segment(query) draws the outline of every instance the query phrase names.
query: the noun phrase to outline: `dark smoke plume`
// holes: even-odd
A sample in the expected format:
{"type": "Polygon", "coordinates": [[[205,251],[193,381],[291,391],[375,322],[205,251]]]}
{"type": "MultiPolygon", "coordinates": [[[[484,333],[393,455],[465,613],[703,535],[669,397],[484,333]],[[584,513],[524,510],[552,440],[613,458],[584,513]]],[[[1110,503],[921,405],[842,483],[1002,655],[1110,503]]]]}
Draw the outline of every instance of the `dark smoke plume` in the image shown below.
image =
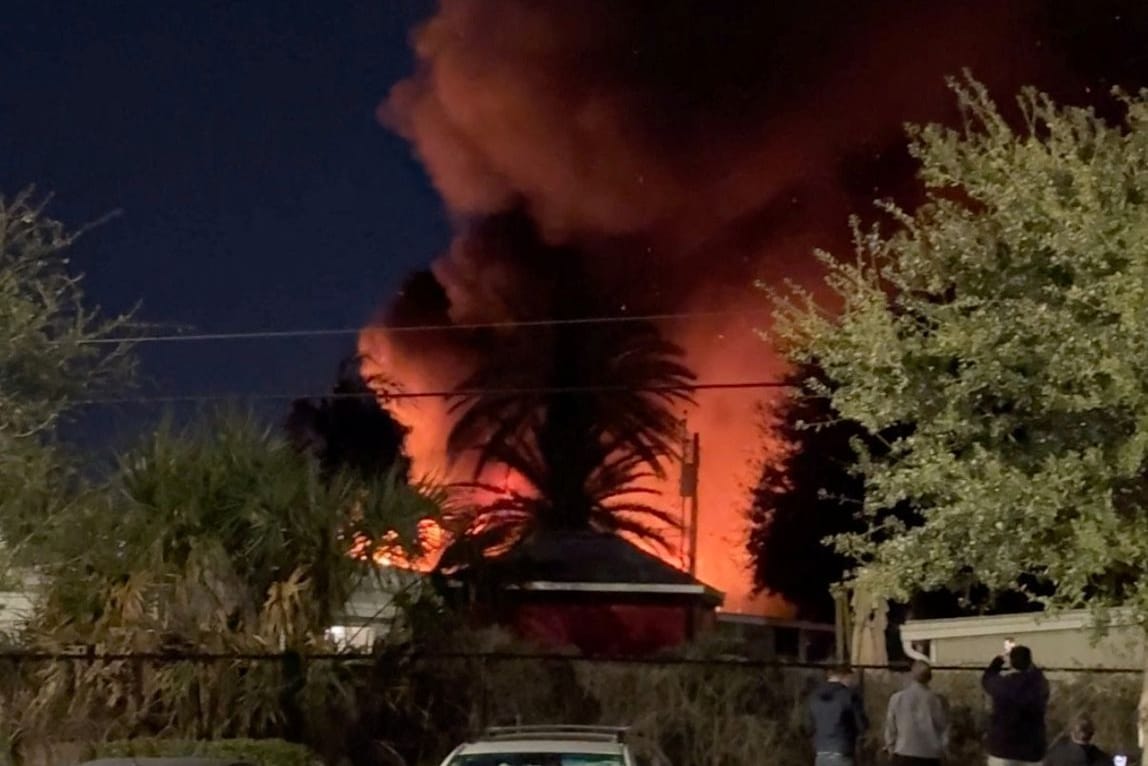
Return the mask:
{"type": "MultiPolygon", "coordinates": [[[[871,211],[871,200],[911,189],[912,170],[904,151],[903,123],[950,119],[953,102],[943,80],[968,68],[998,93],[1052,77],[1056,55],[1042,37],[1043,5],[1029,0],[946,0],[935,2],[812,0],[801,4],[743,0],[442,0],[438,12],[413,35],[419,70],[396,87],[380,108],[380,120],[409,140],[457,223],[457,238],[428,274],[417,274],[380,318],[385,325],[486,322],[548,315],[530,288],[550,257],[572,258],[604,305],[586,306],[587,315],[763,310],[754,279],[812,278],[811,249],[847,247],[847,215],[871,211]],[[511,227],[489,223],[510,218],[528,227],[554,248],[521,249],[511,227]]],[[[753,412],[762,392],[701,396],[691,422],[704,439],[701,575],[729,592],[735,609],[749,582],[742,563],[729,561],[728,550],[741,548],[748,468],[760,443],[753,412]]],[[[402,334],[367,330],[360,345],[387,373],[412,387],[447,388],[461,380],[494,342],[487,333],[402,334]]],[[[763,323],[761,313],[666,323],[663,330],[686,349],[701,381],[779,377],[779,365],[752,331],[763,323]]],[[[445,414],[424,403],[421,414],[407,414],[416,466],[445,444],[445,414]]]]}

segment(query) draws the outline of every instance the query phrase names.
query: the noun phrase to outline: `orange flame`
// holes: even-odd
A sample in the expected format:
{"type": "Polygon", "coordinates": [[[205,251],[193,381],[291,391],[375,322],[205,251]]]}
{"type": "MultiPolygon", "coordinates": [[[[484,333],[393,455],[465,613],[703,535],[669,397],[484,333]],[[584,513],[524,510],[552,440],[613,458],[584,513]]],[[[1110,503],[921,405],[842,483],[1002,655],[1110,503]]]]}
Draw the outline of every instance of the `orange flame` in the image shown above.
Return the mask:
{"type": "MultiPolygon", "coordinates": [[[[751,389],[699,392],[696,406],[687,412],[690,429],[700,433],[702,455],[699,486],[698,578],[726,593],[725,610],[783,616],[791,614],[789,605],[774,596],[752,596],[744,541],[747,533],[744,514],[762,447],[757,408],[769,392],[751,389]]],[[[726,319],[691,325],[691,330],[675,338],[689,350],[689,360],[709,380],[736,381],[779,377],[782,366],[757,335],[752,321],[726,319]]],[[[385,387],[380,387],[380,398],[410,430],[407,446],[416,475],[429,475],[450,482],[470,481],[470,466],[448,463],[444,443],[453,419],[445,400],[431,398],[387,399],[385,387]]],[[[407,391],[441,390],[451,384],[397,354],[384,327],[366,327],[358,339],[366,379],[388,380],[407,391]]],[[[506,468],[491,468],[481,481],[511,491],[529,493],[529,484],[506,468]]],[[[632,541],[675,566],[684,566],[684,531],[678,541],[670,534],[670,551],[652,542],[632,541]]],[[[677,508],[680,503],[677,468],[670,464],[667,479],[657,484],[663,507],[677,508]]],[[[376,557],[386,565],[428,568],[428,561],[406,562],[395,550],[384,550],[376,557]]],[[[436,525],[439,544],[446,543],[449,533],[436,525]]],[[[760,298],[752,296],[755,315],[760,318],[760,298]]],[[[458,367],[456,379],[467,371],[458,367]]]]}
{"type": "Polygon", "coordinates": [[[422,519],[417,526],[417,544],[414,548],[421,552],[412,558],[399,540],[397,533],[393,531],[386,534],[381,541],[373,546],[368,540],[361,539],[354,541],[349,555],[356,558],[371,558],[380,566],[424,573],[432,571],[437,555],[447,541],[447,533],[439,523],[432,519],[422,519]]]}

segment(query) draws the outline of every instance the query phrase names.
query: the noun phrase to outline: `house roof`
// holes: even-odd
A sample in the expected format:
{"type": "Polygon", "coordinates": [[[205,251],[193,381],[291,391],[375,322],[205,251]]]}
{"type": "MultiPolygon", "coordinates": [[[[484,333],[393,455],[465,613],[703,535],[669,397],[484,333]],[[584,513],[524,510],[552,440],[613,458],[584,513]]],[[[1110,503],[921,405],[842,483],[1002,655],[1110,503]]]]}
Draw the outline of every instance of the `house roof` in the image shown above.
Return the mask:
{"type": "MultiPolygon", "coordinates": [[[[517,583],[516,587],[523,590],[559,592],[596,592],[692,595],[719,604],[725,595],[688,574],[615,534],[587,530],[566,532],[538,532],[525,539],[505,553],[490,560],[487,565],[489,574],[517,583]]],[[[460,581],[468,579],[464,570],[450,579],[460,581]]]]}

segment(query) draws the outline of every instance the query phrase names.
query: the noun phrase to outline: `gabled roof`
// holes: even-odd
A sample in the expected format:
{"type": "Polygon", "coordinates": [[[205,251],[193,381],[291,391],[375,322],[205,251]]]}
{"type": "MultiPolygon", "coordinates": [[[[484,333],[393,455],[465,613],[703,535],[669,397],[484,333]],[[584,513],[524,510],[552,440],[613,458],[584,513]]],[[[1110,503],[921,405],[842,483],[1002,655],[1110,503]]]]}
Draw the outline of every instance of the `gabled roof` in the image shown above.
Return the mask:
{"type": "MultiPolygon", "coordinates": [[[[635,593],[677,595],[691,595],[719,605],[724,599],[724,594],[619,536],[610,533],[587,530],[566,532],[552,531],[538,532],[526,538],[505,553],[490,560],[485,571],[495,579],[515,583],[513,587],[524,590],[543,591],[635,593]]],[[[449,578],[458,584],[470,578],[464,569],[449,578]]]]}

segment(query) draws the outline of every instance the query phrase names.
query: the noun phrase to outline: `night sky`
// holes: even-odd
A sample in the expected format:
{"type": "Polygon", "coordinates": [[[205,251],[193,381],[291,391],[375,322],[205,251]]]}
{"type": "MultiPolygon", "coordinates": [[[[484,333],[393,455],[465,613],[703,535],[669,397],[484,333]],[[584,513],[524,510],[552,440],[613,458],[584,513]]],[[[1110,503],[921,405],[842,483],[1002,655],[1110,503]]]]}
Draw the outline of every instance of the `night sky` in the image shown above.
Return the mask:
{"type": "MultiPolygon", "coordinates": [[[[123,215],[93,232],[72,253],[92,299],[111,312],[141,304],[139,318],[175,329],[209,332],[359,327],[398,287],[403,276],[444,248],[450,234],[440,204],[406,143],[378,125],[374,110],[391,85],[413,68],[408,40],[411,28],[433,8],[430,0],[278,0],[274,2],[8,1],[0,27],[0,189],[8,195],[31,183],[56,195],[50,212],[76,225],[120,209],[123,215]]],[[[225,393],[312,393],[330,388],[340,358],[354,351],[354,336],[150,345],[141,349],[144,378],[138,395],[225,393]]],[[[122,408],[97,420],[134,424],[163,410],[154,405],[122,408]]],[[[285,401],[262,405],[261,409],[286,411],[285,401]]]]}
{"type": "MultiPolygon", "coordinates": [[[[842,0],[819,0],[800,7],[740,1],[713,15],[699,2],[574,4],[484,3],[434,58],[454,88],[443,94],[417,82],[407,90],[405,138],[379,124],[377,107],[416,67],[410,44],[413,28],[436,11],[435,0],[68,1],[8,0],[0,24],[0,190],[10,194],[31,182],[57,195],[51,213],[75,225],[119,209],[124,214],[86,237],[73,253],[93,300],[113,312],[141,303],[139,317],[164,333],[356,328],[392,301],[405,276],[443,254],[454,237],[444,209],[482,215],[502,213],[508,200],[526,199],[544,226],[559,220],[572,238],[608,244],[593,258],[616,263],[615,253],[653,252],[662,280],[738,291],[670,297],[668,307],[706,308],[750,299],[752,270],[802,271],[811,247],[889,186],[879,182],[901,141],[901,121],[939,114],[933,103],[947,100],[940,77],[971,61],[982,77],[1052,83],[1141,85],[1148,15],[1135,0],[1017,2],[1029,12],[985,18],[974,1],[912,6],[919,19],[894,2],[876,3],[864,15],[842,0]],[[483,115],[459,136],[437,130],[438,99],[458,115],[483,115]],[[588,129],[566,113],[579,102],[595,120],[588,129]],[[531,9],[536,27],[510,23],[518,6],[531,9]],[[512,45],[516,36],[541,30],[538,44],[512,45]],[[1036,60],[1062,61],[1055,74],[1036,60]],[[477,166],[502,173],[468,177],[477,166]]],[[[315,394],[331,387],[339,360],[354,351],[354,336],[145,345],[140,395],[315,394]]],[[[82,433],[132,432],[165,407],[150,403],[89,412],[82,433]]],[[[708,358],[695,361],[704,377],[747,377],[708,358]]],[[[288,403],[264,400],[260,410],[278,418],[288,403]]],[[[891,167],[896,179],[910,178],[903,163],[891,167]]]]}
{"type": "MultiPolygon", "coordinates": [[[[440,323],[445,331],[431,334],[372,332],[363,344],[407,390],[448,389],[493,348],[488,335],[449,325],[514,319],[540,298],[534,282],[561,258],[577,260],[583,294],[633,313],[693,312],[689,320],[663,326],[705,383],[769,380],[783,367],[755,333],[757,318],[704,313],[764,308],[753,279],[818,281],[812,248],[848,249],[848,214],[869,214],[874,197],[912,198],[917,189],[904,141],[903,124],[957,118],[943,79],[968,67],[1004,102],[1023,84],[1036,84],[1063,100],[1112,106],[1108,88],[1148,84],[1148,5],[1142,0],[808,0],[804,3],[722,0],[366,0],[71,0],[8,0],[0,13],[0,189],[10,194],[31,182],[56,195],[53,215],[77,225],[119,209],[123,215],[89,235],[73,253],[93,300],[116,313],[140,302],[139,318],[161,332],[217,333],[360,327],[383,309],[397,322],[440,323]],[[395,300],[408,275],[433,263],[435,271],[395,300]]],[[[331,389],[340,360],[356,351],[355,333],[340,336],[143,345],[140,396],[312,395],[331,389]]],[[[747,482],[761,456],[760,391],[700,393],[689,423],[705,437],[699,571],[704,580],[740,598],[726,605],[750,610],[745,564],[728,552],[742,549],[747,482]]],[[[105,455],[170,408],[156,403],[90,408],[67,435],[105,455]]],[[[412,431],[406,443],[418,470],[435,470],[449,418],[440,399],[393,407],[412,431]]],[[[289,401],[255,402],[267,419],[283,421],[289,401]]]]}

